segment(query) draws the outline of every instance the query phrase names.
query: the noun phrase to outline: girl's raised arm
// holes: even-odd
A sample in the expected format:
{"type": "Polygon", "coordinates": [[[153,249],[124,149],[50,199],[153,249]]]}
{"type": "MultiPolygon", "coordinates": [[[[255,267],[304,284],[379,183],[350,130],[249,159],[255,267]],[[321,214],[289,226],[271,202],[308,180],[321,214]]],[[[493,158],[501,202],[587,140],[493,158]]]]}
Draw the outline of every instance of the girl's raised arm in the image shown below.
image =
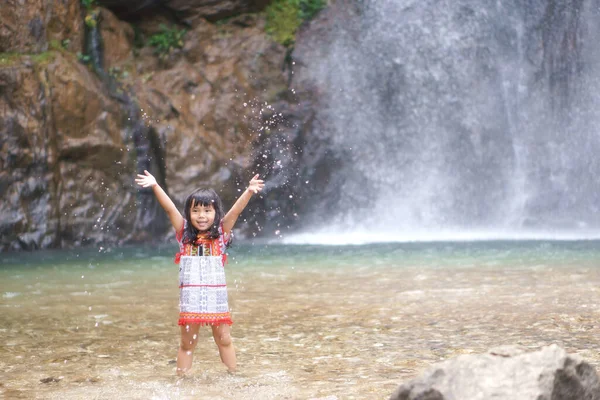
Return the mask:
{"type": "Polygon", "coordinates": [[[180,232],[184,224],[184,219],[183,217],[175,205],[169,197],[157,183],[155,177],[146,170],[144,170],[145,175],[138,174],[134,182],[143,187],[151,187],[159,203],[167,214],[176,232],[180,232]]]}
{"type": "Polygon", "coordinates": [[[233,228],[239,216],[246,206],[254,193],[257,193],[263,189],[264,185],[264,181],[258,179],[259,175],[257,173],[251,180],[247,189],[242,194],[235,203],[223,219],[223,229],[225,234],[229,234],[233,228]]]}

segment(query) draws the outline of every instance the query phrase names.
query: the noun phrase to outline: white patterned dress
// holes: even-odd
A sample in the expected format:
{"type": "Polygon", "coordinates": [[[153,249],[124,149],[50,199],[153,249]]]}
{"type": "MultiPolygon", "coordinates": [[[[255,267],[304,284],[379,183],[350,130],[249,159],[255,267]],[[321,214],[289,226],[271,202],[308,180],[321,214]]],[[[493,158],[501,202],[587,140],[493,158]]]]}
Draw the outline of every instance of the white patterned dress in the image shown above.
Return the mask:
{"type": "Polygon", "coordinates": [[[233,324],[229,308],[224,266],[226,261],[226,247],[231,237],[224,234],[221,223],[219,229],[220,237],[215,239],[198,238],[194,244],[184,244],[181,239],[187,224],[187,220],[182,230],[176,235],[181,251],[176,255],[176,260],[179,264],[180,310],[178,325],[185,325],[193,324],[208,325],[233,324]]]}

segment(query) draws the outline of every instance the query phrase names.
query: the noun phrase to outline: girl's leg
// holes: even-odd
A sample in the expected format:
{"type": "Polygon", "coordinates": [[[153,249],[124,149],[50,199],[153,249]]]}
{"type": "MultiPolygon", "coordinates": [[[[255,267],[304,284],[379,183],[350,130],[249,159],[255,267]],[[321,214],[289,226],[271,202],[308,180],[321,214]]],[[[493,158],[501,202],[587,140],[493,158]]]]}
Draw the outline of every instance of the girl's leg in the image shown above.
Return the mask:
{"type": "Polygon", "coordinates": [[[181,376],[185,375],[192,367],[193,351],[197,344],[198,340],[199,324],[191,324],[189,325],[184,325],[180,326],[181,330],[181,340],[177,357],[177,374],[181,376]]]}
{"type": "Polygon", "coordinates": [[[236,355],[232,340],[230,333],[231,329],[230,325],[224,324],[216,326],[212,326],[213,337],[218,347],[219,352],[221,360],[227,367],[230,372],[235,371],[236,367],[236,355]]]}

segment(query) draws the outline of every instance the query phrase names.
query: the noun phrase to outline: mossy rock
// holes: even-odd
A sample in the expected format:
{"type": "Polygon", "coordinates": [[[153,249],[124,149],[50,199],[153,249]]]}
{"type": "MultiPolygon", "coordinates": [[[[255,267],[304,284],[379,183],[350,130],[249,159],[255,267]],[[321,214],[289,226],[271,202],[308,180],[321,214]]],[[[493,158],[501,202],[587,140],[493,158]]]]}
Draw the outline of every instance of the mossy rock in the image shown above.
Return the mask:
{"type": "Polygon", "coordinates": [[[35,54],[19,53],[0,53],[0,66],[4,67],[16,65],[21,64],[25,61],[29,60],[36,64],[46,64],[54,60],[56,55],[56,51],[47,51],[40,53],[35,54]]]}
{"type": "Polygon", "coordinates": [[[327,5],[327,0],[274,0],[266,9],[266,32],[273,37],[274,40],[288,47],[293,46],[296,32],[302,23],[312,18],[322,9],[327,5]]]}

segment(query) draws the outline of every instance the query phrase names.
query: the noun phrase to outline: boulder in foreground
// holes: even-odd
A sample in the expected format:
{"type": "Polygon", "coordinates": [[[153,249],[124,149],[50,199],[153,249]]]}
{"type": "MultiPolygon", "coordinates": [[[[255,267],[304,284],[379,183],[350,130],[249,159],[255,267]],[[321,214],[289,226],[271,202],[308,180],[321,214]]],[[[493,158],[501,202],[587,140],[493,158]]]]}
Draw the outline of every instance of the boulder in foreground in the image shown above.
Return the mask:
{"type": "Polygon", "coordinates": [[[580,400],[600,400],[600,380],[595,368],[577,356],[567,354],[565,350],[555,345],[551,345],[534,352],[526,352],[522,349],[512,346],[494,349],[485,354],[460,356],[437,365],[419,377],[400,386],[389,399],[394,400],[580,400]]]}

